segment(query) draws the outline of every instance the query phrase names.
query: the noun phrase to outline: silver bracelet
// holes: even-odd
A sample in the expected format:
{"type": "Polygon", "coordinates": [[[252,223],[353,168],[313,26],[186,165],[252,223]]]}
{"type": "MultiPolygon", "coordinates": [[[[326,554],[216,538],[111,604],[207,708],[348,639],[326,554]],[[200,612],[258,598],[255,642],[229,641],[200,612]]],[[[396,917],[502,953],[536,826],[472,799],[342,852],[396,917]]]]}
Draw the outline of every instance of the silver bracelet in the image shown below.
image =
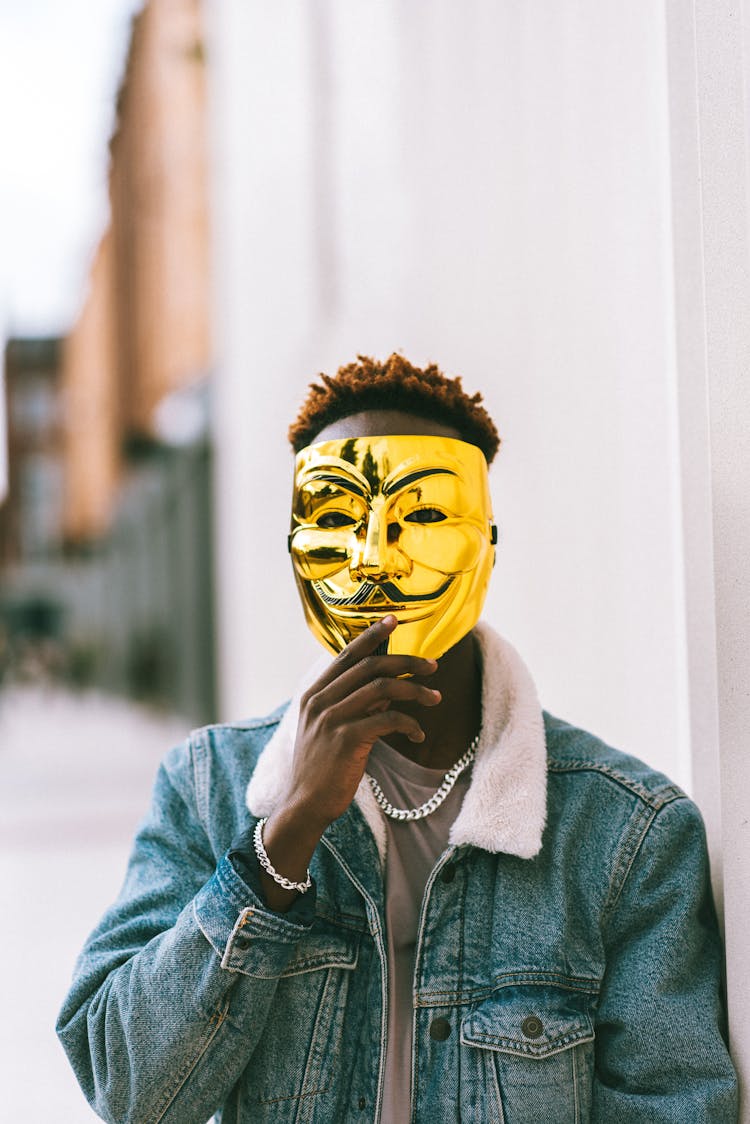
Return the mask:
{"type": "Polygon", "coordinates": [[[277,884],[287,890],[304,893],[311,888],[312,882],[309,868],[305,882],[295,882],[279,874],[272,865],[263,844],[262,831],[268,817],[258,819],[254,830],[253,839],[256,855],[261,866],[277,884]]]}

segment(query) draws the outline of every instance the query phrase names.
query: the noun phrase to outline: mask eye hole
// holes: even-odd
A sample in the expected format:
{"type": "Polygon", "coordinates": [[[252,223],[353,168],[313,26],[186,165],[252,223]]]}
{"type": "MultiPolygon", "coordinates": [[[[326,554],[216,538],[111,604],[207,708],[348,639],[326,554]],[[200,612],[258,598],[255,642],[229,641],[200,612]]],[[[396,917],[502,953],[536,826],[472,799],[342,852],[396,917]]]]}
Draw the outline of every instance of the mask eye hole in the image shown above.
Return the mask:
{"type": "Polygon", "coordinates": [[[436,523],[447,519],[446,515],[438,509],[433,507],[423,507],[411,512],[404,517],[405,521],[422,524],[436,523]]]}
{"type": "Polygon", "coordinates": [[[355,525],[356,521],[353,517],[343,512],[335,511],[324,512],[318,519],[317,526],[326,529],[334,529],[351,526],[355,525]]]}

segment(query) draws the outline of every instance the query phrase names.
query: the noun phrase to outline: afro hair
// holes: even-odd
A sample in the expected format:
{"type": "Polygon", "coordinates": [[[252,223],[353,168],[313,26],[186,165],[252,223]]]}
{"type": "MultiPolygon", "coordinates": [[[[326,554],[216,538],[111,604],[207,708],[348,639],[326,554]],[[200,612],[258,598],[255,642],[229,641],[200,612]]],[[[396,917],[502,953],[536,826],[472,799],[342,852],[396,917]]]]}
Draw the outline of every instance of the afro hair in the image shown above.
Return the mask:
{"type": "Polygon", "coordinates": [[[463,390],[460,377],[448,378],[434,363],[421,370],[394,352],[384,364],[360,354],[357,362],[340,367],[335,376],[320,374],[320,382],[310,384],[309,391],[288,434],[291,445],[296,453],[314,440],[315,436],[328,425],[342,418],[370,409],[390,409],[410,412],[455,428],[466,441],[479,447],[490,464],[500,444],[498,432],[491,418],[483,406],[481,393],[469,395],[463,390]]]}

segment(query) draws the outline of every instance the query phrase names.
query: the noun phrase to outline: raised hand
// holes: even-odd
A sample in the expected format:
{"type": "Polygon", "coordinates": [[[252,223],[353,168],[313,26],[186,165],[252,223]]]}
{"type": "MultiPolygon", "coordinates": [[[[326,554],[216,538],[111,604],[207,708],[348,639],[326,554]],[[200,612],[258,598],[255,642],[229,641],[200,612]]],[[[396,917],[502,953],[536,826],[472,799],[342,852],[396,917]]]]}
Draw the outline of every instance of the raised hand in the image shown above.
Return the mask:
{"type": "MultiPolygon", "coordinates": [[[[425,738],[417,719],[396,709],[400,701],[430,706],[438,705],[441,694],[406,676],[425,676],[434,673],[438,662],[418,657],[374,654],[398,624],[395,617],[387,616],[349,643],[302,696],[294,753],[291,784],[286,799],[264,826],[265,848],[275,868],[292,880],[304,880],[306,867],[326,827],[348,809],[364,773],[371,748],[378,738],[399,733],[418,743],[425,738]]],[[[266,874],[262,877],[268,903],[276,911],[289,907],[295,894],[280,887],[266,874]]]]}

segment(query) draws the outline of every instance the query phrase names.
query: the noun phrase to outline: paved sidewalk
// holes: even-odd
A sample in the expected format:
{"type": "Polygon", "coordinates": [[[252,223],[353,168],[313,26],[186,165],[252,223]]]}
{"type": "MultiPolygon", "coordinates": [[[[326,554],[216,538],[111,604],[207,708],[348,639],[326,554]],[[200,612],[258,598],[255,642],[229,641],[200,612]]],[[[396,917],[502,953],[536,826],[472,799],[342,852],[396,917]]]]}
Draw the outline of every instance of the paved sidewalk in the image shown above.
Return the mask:
{"type": "Polygon", "coordinates": [[[70,979],[73,963],[84,939],[120,887],[134,828],[146,809],[156,768],[163,753],[186,735],[188,724],[121,701],[94,694],[73,695],[53,689],[18,688],[0,693],[0,989],[4,1017],[0,1022],[0,1117],[4,1122],[86,1124],[98,1119],[87,1106],[54,1033],[54,1023],[70,979]]]}

